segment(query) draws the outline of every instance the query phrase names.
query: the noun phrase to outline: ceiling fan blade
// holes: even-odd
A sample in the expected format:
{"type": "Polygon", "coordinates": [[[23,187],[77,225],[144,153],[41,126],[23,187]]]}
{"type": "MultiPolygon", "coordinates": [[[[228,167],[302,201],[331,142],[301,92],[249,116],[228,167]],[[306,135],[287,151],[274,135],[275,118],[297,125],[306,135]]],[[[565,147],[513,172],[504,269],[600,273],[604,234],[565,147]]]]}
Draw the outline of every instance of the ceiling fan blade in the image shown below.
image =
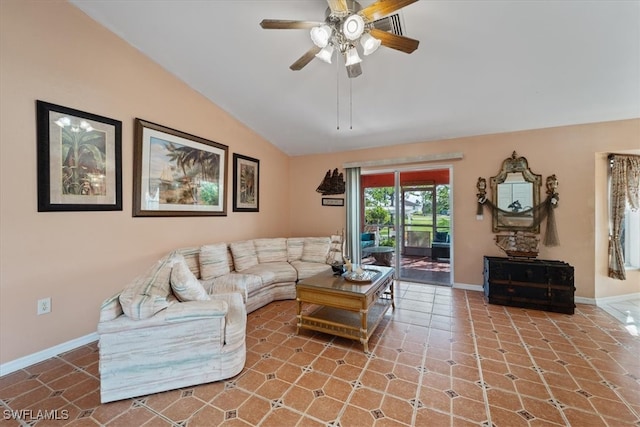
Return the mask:
{"type": "Polygon", "coordinates": [[[411,53],[417,49],[420,42],[417,40],[376,29],[371,29],[370,32],[371,36],[380,40],[382,45],[386,47],[394,49],[407,53],[411,53]]]}
{"type": "Polygon", "coordinates": [[[271,19],[264,19],[260,22],[260,26],[264,29],[310,29],[314,27],[319,26],[324,24],[324,22],[312,21],[285,20],[271,19]]]}
{"type": "Polygon", "coordinates": [[[346,66],[347,74],[349,78],[353,78],[357,77],[362,74],[362,70],[360,62],[352,65],[346,66]]]}
{"type": "Polygon", "coordinates": [[[347,13],[348,11],[346,0],[327,0],[327,2],[332,13],[347,13]]]}
{"type": "Polygon", "coordinates": [[[362,9],[358,14],[362,16],[366,20],[370,22],[384,17],[396,11],[417,1],[418,0],[379,0],[369,6],[362,9]]]}
{"type": "Polygon", "coordinates": [[[300,70],[307,65],[310,61],[314,59],[316,54],[322,49],[316,46],[314,46],[310,49],[304,54],[296,61],[290,66],[290,69],[296,71],[300,70]]]}

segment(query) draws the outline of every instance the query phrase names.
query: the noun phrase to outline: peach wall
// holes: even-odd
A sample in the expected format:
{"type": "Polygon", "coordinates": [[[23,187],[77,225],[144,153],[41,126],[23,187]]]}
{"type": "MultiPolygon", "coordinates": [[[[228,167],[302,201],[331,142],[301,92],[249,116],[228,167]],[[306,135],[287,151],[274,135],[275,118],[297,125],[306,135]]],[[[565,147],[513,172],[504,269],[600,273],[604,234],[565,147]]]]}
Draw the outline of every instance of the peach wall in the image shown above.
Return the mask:
{"type": "Polygon", "coordinates": [[[319,233],[329,231],[337,221],[345,222],[345,208],[321,207],[321,196],[314,191],[327,169],[341,167],[344,163],[416,156],[439,153],[463,152],[464,159],[441,163],[429,163],[428,167],[451,164],[453,168],[454,280],[457,284],[482,285],[482,255],[504,256],[493,241],[490,212],[485,211],[484,220],[476,221],[476,183],[478,176],[488,178],[497,174],[504,159],[514,151],[527,158],[532,171],[545,177],[555,173],[559,180],[560,205],[555,212],[561,246],[552,248],[541,246],[540,259],[560,259],[575,266],[576,297],[591,298],[639,292],[640,272],[631,270],[627,283],[612,283],[606,276],[606,249],[602,253],[602,239],[606,240],[606,221],[602,217],[600,205],[606,195],[606,184],[595,185],[596,165],[594,159],[600,152],[640,149],[640,119],[498,134],[337,153],[294,157],[291,162],[291,233],[295,235],[306,234],[311,228],[319,233]],[[596,200],[600,214],[596,220],[596,200]],[[596,232],[599,245],[596,251],[596,232]]]}
{"type": "Polygon", "coordinates": [[[1,210],[0,215],[0,364],[96,331],[99,304],[151,265],[158,257],[174,248],[212,242],[239,240],[250,237],[285,236],[289,234],[289,211],[281,207],[289,205],[289,194],[281,188],[288,178],[289,158],[280,151],[126,43],[66,2],[1,0],[0,5],[0,94],[0,179],[1,210]],[[132,218],[133,125],[135,116],[227,145],[230,163],[233,151],[261,160],[260,213],[232,213],[230,174],[227,217],[132,218]],[[123,212],[37,212],[35,99],[42,100],[123,121],[123,212]],[[36,316],[36,300],[52,296],[52,313],[36,316]]]}

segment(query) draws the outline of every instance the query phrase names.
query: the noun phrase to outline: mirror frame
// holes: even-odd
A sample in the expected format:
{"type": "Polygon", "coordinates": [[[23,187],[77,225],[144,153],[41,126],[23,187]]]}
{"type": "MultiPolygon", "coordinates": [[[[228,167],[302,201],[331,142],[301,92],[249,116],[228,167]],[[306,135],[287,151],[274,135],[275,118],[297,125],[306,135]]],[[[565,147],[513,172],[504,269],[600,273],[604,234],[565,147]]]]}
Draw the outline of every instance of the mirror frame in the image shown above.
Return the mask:
{"type": "MultiPolygon", "coordinates": [[[[503,184],[509,173],[522,173],[524,180],[532,184],[533,195],[533,207],[538,206],[540,202],[540,193],[542,176],[534,173],[529,169],[528,162],[525,157],[519,157],[514,150],[511,156],[503,161],[501,170],[498,175],[490,178],[490,184],[492,191],[492,202],[497,209],[498,203],[498,185],[503,184]]],[[[539,218],[539,213],[537,209],[533,209],[533,224],[529,226],[512,226],[502,225],[499,220],[499,217],[505,214],[494,208],[493,213],[493,232],[512,231],[522,231],[531,232],[536,234],[540,232],[539,218]]]]}

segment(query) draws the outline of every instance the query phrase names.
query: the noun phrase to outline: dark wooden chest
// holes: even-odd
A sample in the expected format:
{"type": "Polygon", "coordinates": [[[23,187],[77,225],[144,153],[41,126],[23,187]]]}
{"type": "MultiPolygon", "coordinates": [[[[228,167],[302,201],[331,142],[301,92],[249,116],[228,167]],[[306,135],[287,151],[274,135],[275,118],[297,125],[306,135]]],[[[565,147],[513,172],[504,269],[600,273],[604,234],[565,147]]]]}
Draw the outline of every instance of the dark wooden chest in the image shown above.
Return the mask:
{"type": "Polygon", "coordinates": [[[484,256],[484,294],[489,303],[542,310],[569,314],[573,314],[575,306],[574,299],[574,267],[562,261],[527,259],[519,259],[484,256]]]}

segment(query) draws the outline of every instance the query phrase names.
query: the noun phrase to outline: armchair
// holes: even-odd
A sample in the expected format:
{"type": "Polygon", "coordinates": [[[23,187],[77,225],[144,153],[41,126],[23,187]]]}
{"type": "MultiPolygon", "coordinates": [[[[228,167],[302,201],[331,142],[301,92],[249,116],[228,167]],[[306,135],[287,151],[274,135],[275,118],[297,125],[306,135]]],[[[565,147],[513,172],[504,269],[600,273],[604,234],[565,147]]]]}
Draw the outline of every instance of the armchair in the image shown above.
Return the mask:
{"type": "Polygon", "coordinates": [[[437,231],[434,236],[432,243],[432,258],[437,260],[438,259],[450,259],[450,236],[448,232],[444,231],[437,231]]]}

